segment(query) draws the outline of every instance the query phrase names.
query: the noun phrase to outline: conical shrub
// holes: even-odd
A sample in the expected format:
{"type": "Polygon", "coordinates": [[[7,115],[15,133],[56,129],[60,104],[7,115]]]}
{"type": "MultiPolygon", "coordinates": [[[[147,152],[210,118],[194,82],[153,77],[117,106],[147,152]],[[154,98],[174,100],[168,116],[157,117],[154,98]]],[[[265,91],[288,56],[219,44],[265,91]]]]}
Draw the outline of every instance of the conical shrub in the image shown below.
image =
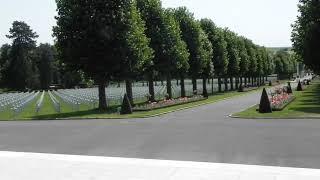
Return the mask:
{"type": "Polygon", "coordinates": [[[288,94],[292,94],[293,93],[292,89],[291,84],[292,83],[288,82],[287,91],[288,94]]]}
{"type": "Polygon", "coordinates": [[[272,81],[269,81],[269,86],[272,86],[272,81]]]}
{"type": "Polygon", "coordinates": [[[297,88],[297,91],[303,91],[302,85],[300,80],[299,80],[297,88]]]}
{"type": "Polygon", "coordinates": [[[272,113],[272,110],[268,95],[266,90],[264,87],[260,101],[259,108],[259,112],[262,113],[272,113]]]}
{"type": "Polygon", "coordinates": [[[128,97],[127,94],[125,94],[123,100],[123,102],[121,108],[120,114],[123,115],[128,114],[132,114],[133,110],[132,112],[132,106],[128,97]]]}

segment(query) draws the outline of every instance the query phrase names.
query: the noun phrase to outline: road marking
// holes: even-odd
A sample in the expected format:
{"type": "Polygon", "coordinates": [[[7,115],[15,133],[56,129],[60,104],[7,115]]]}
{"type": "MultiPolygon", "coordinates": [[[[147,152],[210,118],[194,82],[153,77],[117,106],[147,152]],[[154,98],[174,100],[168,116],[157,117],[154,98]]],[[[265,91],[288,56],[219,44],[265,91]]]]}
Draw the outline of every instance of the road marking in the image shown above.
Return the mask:
{"type": "Polygon", "coordinates": [[[41,180],[86,180],[90,179],[99,180],[173,180],[207,180],[211,179],[220,180],[249,180],[253,179],[266,180],[319,180],[320,178],[320,170],[314,169],[293,168],[247,165],[227,164],[177,161],[163,160],[140,159],[109,157],[87,156],[37,153],[11,152],[0,151],[0,175],[1,179],[10,180],[20,180],[24,179],[41,180]]]}

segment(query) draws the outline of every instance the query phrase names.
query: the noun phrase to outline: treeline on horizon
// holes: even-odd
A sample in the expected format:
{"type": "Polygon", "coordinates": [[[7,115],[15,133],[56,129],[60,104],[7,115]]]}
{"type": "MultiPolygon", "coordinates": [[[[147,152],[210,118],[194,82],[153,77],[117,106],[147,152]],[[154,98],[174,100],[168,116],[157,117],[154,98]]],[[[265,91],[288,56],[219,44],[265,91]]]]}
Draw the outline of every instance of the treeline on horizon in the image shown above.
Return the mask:
{"type": "MultiPolygon", "coordinates": [[[[228,80],[231,84],[231,90],[237,89],[240,85],[259,85],[263,83],[268,75],[275,73],[281,78],[291,78],[296,71],[297,55],[288,51],[270,51],[265,47],[257,45],[248,38],[241,36],[226,28],[217,27],[213,21],[209,19],[197,20],[187,8],[183,7],[172,9],[163,8],[160,0],[119,0],[115,1],[105,0],[90,1],[68,0],[57,0],[57,25],[52,29],[55,40],[55,45],[44,44],[36,45],[37,34],[25,22],[14,21],[7,37],[12,40],[12,44],[6,44],[1,47],[0,58],[0,87],[18,90],[33,89],[47,89],[52,84],[63,84],[67,89],[80,83],[95,84],[99,86],[99,109],[106,109],[106,101],[104,88],[111,82],[125,81],[127,93],[132,102],[132,81],[148,81],[150,100],[154,102],[154,80],[166,80],[168,97],[172,97],[171,79],[180,79],[181,96],[185,96],[185,79],[192,79],[193,91],[197,91],[197,79],[202,79],[204,83],[209,79],[218,78],[219,91],[222,91],[222,85],[228,91],[228,80]],[[236,80],[234,87],[232,82],[236,80]]],[[[207,96],[206,83],[203,84],[204,95],[207,96]]]]}

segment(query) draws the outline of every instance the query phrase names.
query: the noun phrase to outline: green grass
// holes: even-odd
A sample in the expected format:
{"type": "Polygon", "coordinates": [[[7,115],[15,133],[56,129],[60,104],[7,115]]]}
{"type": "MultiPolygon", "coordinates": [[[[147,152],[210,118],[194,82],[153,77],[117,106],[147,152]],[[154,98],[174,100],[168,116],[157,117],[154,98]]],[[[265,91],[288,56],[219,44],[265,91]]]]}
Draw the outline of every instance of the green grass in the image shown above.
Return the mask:
{"type": "Polygon", "coordinates": [[[16,92],[12,90],[13,89],[5,88],[0,88],[0,94],[5,93],[16,92]]]}
{"type": "MultiPolygon", "coordinates": [[[[236,96],[243,95],[251,92],[237,92],[233,91],[231,92],[215,93],[214,95],[210,95],[208,99],[200,101],[168,107],[149,111],[135,112],[130,115],[118,115],[118,106],[112,104],[108,111],[102,111],[98,110],[86,105],[81,105],[79,111],[73,111],[71,107],[67,104],[57,97],[61,104],[61,113],[56,113],[54,109],[48,93],[45,94],[43,103],[44,103],[38,114],[36,114],[34,110],[36,102],[40,96],[40,95],[21,112],[15,119],[21,120],[42,119],[92,119],[96,118],[100,119],[123,118],[138,118],[149,117],[167,113],[183,109],[190,108],[211,103],[227,98],[230,98],[236,96]]],[[[0,120],[12,120],[13,113],[9,110],[5,110],[7,111],[0,112],[0,120]]],[[[263,87],[268,87],[267,85],[263,87]]]]}
{"type": "Polygon", "coordinates": [[[275,111],[271,113],[263,114],[260,113],[256,111],[257,107],[257,106],[252,107],[244,111],[237,113],[233,114],[234,117],[247,118],[320,118],[320,82],[319,80],[315,80],[310,86],[308,86],[306,90],[301,92],[294,91],[294,95],[296,98],[296,100],[289,104],[284,110],[280,111],[275,111]]]}

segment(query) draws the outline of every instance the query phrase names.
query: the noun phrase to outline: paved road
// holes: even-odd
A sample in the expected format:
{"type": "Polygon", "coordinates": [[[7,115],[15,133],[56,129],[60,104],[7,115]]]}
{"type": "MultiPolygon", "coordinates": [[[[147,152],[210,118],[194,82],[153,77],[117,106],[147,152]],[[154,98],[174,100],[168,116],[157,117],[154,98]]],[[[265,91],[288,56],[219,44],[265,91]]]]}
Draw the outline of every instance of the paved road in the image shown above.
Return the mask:
{"type": "Polygon", "coordinates": [[[247,164],[312,168],[320,168],[320,120],[265,120],[231,119],[227,115],[239,111],[257,102],[259,94],[254,93],[208,105],[181,111],[157,117],[145,119],[117,120],[46,121],[14,122],[0,122],[0,151],[16,151],[50,153],[105,156],[139,158],[196,161],[224,163],[247,164]]]}

